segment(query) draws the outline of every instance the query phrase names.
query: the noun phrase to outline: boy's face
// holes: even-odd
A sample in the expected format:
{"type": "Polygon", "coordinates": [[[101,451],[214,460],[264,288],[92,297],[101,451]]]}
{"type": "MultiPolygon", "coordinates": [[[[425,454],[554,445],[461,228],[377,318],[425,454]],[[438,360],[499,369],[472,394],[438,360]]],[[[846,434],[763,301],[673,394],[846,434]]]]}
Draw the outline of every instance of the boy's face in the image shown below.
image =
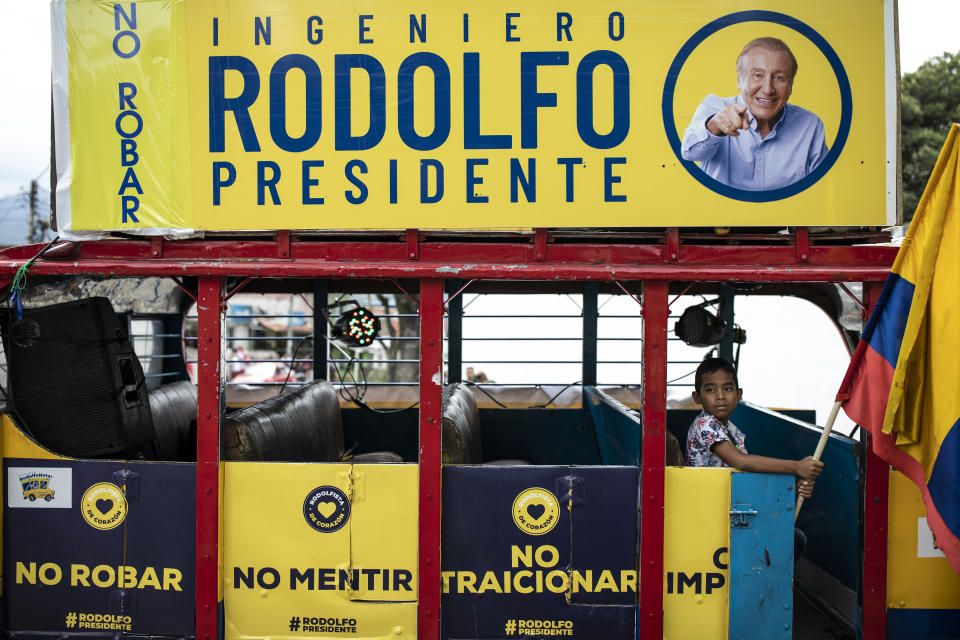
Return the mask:
{"type": "Polygon", "coordinates": [[[701,405],[706,412],[714,416],[725,424],[742,397],[742,389],[737,388],[732,374],[725,371],[720,370],[703,375],[700,389],[692,394],[694,401],[701,405]]]}

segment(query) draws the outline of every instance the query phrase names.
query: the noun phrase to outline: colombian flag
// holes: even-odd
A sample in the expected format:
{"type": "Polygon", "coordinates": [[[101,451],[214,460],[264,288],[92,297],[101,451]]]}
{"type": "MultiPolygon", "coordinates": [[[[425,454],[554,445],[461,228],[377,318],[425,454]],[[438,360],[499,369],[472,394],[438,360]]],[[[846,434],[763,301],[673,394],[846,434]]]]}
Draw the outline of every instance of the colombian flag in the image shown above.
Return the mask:
{"type": "Polygon", "coordinates": [[[869,320],[837,396],[848,416],[872,433],[875,452],[918,485],[922,493],[930,526],[954,570],[960,575],[960,125],[953,124],[883,290],[869,320]]]}

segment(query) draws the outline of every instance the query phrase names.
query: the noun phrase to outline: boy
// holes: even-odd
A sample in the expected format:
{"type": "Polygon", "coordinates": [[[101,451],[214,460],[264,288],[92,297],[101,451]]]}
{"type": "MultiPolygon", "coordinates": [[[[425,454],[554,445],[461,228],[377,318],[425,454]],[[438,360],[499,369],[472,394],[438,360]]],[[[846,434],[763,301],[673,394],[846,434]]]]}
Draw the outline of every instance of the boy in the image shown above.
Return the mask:
{"type": "Polygon", "coordinates": [[[695,390],[692,394],[694,401],[704,408],[689,428],[687,439],[688,465],[699,467],[733,467],[741,471],[792,474],[800,478],[797,484],[798,495],[808,498],[812,495],[815,478],[820,474],[824,464],[808,456],[801,460],[778,459],[748,454],[744,445],[745,436],[728,418],[742,398],[735,367],[727,360],[720,358],[707,358],[698,367],[695,377],[695,390]]]}

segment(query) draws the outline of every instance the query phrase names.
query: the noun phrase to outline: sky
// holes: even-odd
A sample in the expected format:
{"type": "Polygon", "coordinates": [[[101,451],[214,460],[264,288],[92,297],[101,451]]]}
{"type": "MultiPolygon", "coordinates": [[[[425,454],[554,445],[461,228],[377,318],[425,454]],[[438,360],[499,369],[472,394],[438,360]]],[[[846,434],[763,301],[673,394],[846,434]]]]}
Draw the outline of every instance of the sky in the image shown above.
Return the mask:
{"type": "MultiPolygon", "coordinates": [[[[48,4],[42,0],[4,0],[0,6],[0,87],[5,88],[0,103],[0,197],[25,190],[31,180],[40,178],[42,184],[48,184],[50,109],[50,24],[48,4]]],[[[902,0],[899,4],[899,25],[902,72],[914,71],[923,61],[947,51],[954,52],[960,49],[960,41],[957,37],[956,25],[960,23],[960,0],[902,0]]]]}

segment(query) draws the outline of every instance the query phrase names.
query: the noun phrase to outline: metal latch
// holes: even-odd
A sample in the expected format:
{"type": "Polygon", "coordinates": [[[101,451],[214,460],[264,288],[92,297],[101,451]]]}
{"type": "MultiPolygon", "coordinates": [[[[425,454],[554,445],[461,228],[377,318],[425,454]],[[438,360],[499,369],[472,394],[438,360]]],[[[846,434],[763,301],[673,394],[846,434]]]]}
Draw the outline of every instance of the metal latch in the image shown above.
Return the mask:
{"type": "Polygon", "coordinates": [[[757,510],[753,505],[745,504],[734,504],[729,512],[732,527],[745,528],[750,526],[750,522],[749,518],[758,514],[757,510]]]}

